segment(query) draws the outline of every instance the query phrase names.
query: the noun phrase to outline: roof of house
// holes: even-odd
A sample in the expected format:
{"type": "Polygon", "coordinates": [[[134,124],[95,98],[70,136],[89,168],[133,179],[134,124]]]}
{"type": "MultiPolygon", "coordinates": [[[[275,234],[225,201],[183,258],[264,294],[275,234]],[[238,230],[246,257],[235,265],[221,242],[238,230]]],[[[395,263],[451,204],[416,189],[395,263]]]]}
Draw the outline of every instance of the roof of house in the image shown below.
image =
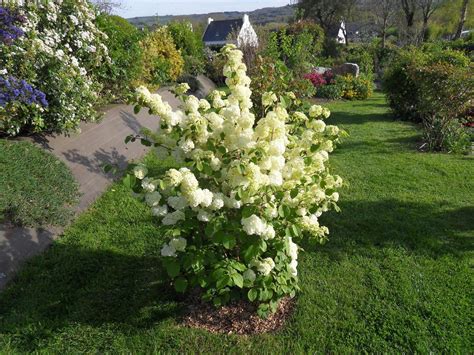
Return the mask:
{"type": "Polygon", "coordinates": [[[210,23],[207,27],[203,37],[203,42],[213,42],[226,41],[229,35],[234,31],[239,31],[243,24],[243,19],[234,19],[232,20],[215,20],[210,23]]]}

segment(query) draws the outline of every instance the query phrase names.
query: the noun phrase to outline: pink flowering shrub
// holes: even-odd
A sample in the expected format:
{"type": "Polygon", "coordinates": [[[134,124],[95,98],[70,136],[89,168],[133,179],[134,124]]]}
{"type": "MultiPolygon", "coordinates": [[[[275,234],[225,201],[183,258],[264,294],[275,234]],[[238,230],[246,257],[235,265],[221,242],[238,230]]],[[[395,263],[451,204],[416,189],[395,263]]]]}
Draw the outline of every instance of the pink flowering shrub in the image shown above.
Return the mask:
{"type": "Polygon", "coordinates": [[[310,80],[314,87],[316,87],[316,88],[327,84],[326,80],[322,74],[315,72],[310,72],[312,73],[305,74],[304,77],[305,79],[310,80]]]}

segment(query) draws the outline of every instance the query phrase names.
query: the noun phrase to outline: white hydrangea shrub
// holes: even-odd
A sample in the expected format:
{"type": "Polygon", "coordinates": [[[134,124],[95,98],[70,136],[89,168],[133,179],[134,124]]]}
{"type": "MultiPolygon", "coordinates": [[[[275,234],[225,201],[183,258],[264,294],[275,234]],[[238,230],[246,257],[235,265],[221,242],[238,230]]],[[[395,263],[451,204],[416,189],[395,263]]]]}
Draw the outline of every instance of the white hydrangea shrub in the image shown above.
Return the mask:
{"type": "Polygon", "coordinates": [[[308,112],[288,112],[286,107],[291,107],[286,100],[279,100],[272,92],[262,95],[267,114],[256,122],[252,109],[250,81],[242,60],[242,53],[231,44],[221,50],[227,61],[224,72],[230,93],[215,90],[208,101],[184,95],[189,88],[186,83],[178,85],[174,93],[182,100],[182,108],[175,111],[157,94],[152,94],[143,86],[136,90],[137,111],[143,107],[161,118],[161,130],[153,143],[158,149],[161,158],[171,156],[179,167],[170,169],[162,176],[149,176],[145,166],[137,166],[127,178],[143,195],[152,212],[167,227],[165,235],[170,238],[163,246],[161,252],[164,264],[177,290],[181,292],[197,286],[204,290],[204,298],[219,306],[236,297],[259,303],[259,313],[263,316],[276,309],[279,300],[288,295],[292,297],[298,289],[298,253],[300,249],[294,240],[309,236],[324,242],[329,230],[318,222],[323,212],[335,207],[340,195],[335,191],[343,184],[339,176],[331,175],[327,166],[328,158],[341,134],[338,128],[324,123],[330,115],[329,110],[317,105],[311,107],[308,112]]]}

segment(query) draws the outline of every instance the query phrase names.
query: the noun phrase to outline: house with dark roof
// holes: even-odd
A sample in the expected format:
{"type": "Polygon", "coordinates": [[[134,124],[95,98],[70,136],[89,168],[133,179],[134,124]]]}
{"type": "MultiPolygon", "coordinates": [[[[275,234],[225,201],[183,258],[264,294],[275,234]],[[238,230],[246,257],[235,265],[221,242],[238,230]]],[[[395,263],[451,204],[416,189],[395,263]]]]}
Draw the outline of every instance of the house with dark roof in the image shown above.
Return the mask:
{"type": "Polygon", "coordinates": [[[206,46],[211,47],[221,47],[227,44],[231,43],[235,44],[239,47],[244,46],[242,45],[258,46],[258,37],[250,22],[248,15],[244,15],[242,19],[220,20],[213,20],[212,18],[208,18],[208,24],[203,36],[203,41],[206,46]]]}

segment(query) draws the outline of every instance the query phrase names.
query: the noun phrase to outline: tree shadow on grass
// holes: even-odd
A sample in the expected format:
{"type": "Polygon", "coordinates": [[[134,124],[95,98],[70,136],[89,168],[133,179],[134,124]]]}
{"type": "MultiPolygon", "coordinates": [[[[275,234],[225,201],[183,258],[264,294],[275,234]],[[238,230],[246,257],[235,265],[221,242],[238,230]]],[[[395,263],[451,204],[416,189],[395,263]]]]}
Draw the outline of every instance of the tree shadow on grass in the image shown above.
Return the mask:
{"type": "Polygon", "coordinates": [[[330,124],[337,125],[344,125],[361,124],[369,122],[394,122],[393,114],[387,112],[385,113],[358,113],[343,111],[339,111],[335,110],[331,112],[330,124]]]}
{"type": "Polygon", "coordinates": [[[421,143],[420,135],[416,134],[406,136],[401,136],[394,138],[387,139],[383,137],[370,139],[371,140],[353,140],[343,141],[339,147],[333,153],[337,155],[347,153],[352,154],[356,153],[373,154],[380,155],[397,154],[401,152],[413,152],[417,150],[421,143]]]}
{"type": "Polygon", "coordinates": [[[179,313],[179,304],[174,300],[178,297],[168,285],[160,280],[164,280],[164,271],[158,256],[131,256],[107,250],[90,250],[57,243],[41,256],[33,259],[23,269],[7,290],[0,294],[0,334],[9,334],[15,338],[15,345],[22,351],[32,351],[51,336],[58,333],[61,329],[79,324],[85,324],[93,327],[107,324],[128,333],[138,332],[179,313]]]}
{"type": "Polygon", "coordinates": [[[330,241],[319,250],[323,253],[327,253],[331,258],[339,259],[348,253],[366,254],[370,248],[401,247],[415,254],[437,258],[446,255],[453,255],[461,257],[474,250],[474,206],[469,206],[452,209],[448,206],[411,202],[404,202],[391,199],[377,202],[361,201],[340,201],[341,213],[331,212],[322,216],[322,223],[330,228],[331,234],[330,241]]]}

